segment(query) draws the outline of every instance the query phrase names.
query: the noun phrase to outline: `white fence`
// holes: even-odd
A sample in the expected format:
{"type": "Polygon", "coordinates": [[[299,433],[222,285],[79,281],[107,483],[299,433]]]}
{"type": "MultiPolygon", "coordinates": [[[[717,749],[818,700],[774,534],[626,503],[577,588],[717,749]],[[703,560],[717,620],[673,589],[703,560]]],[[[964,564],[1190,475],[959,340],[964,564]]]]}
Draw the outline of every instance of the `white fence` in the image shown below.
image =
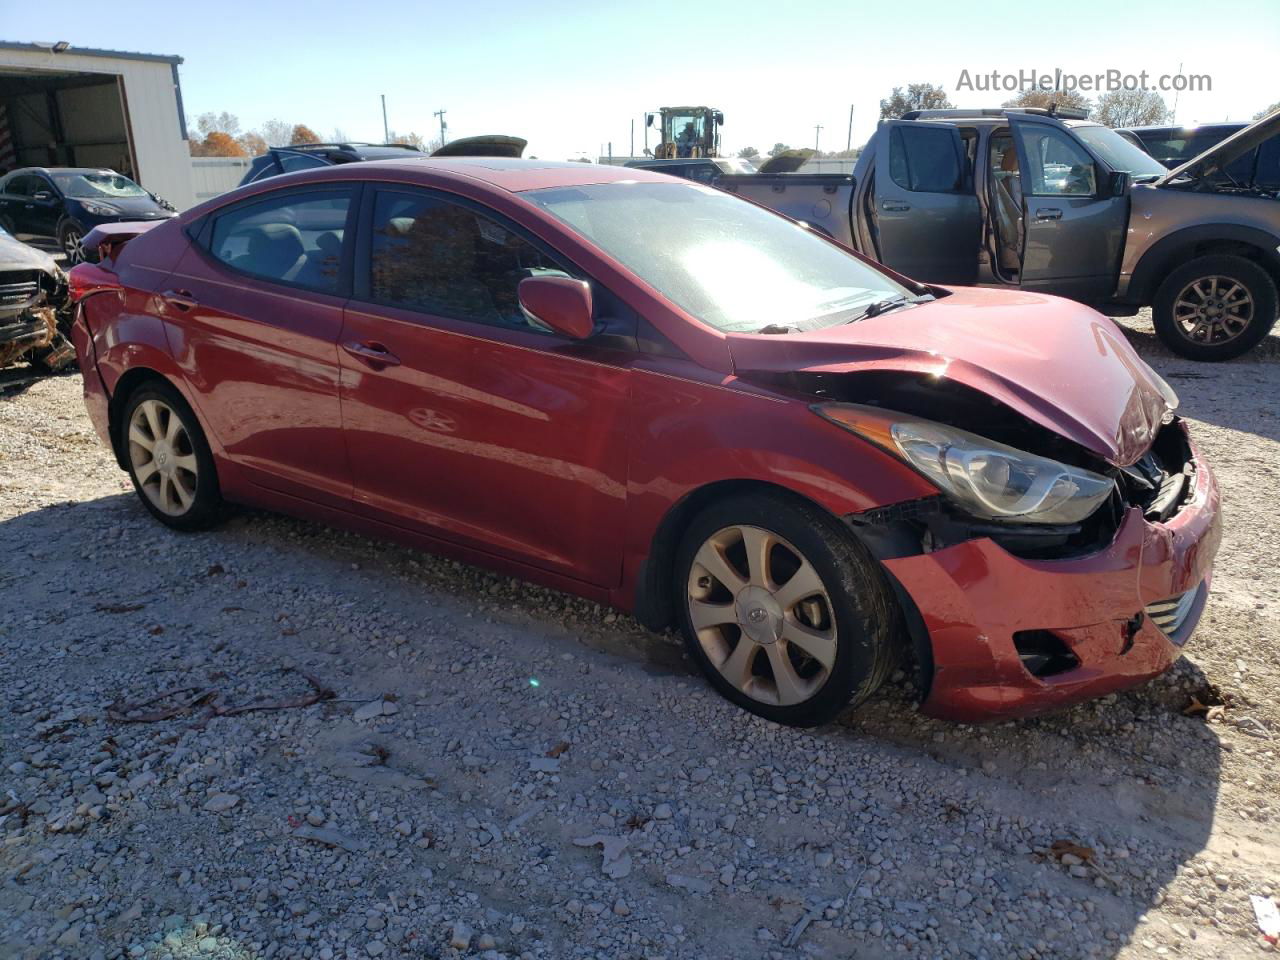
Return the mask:
{"type": "Polygon", "coordinates": [[[190,157],[193,194],[197,204],[227,192],[238,186],[251,164],[251,157],[190,157]]]}

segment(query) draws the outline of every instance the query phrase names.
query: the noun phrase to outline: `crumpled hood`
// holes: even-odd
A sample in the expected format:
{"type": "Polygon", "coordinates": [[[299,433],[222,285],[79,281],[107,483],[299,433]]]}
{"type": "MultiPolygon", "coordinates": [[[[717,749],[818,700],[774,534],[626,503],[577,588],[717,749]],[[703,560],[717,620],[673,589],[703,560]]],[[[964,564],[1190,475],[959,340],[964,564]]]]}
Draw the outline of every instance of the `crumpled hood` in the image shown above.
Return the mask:
{"type": "Polygon", "coordinates": [[[6,233],[0,232],[0,272],[24,270],[39,270],[53,276],[58,276],[61,272],[52,256],[17,240],[6,233]]]}
{"type": "Polygon", "coordinates": [[[1144,455],[1170,406],[1155,374],[1137,354],[1111,320],[1080,304],[1054,297],[1021,292],[958,288],[935,301],[845,325],[797,334],[728,336],[736,372],[748,379],[751,371],[770,372],[849,373],[892,370],[945,377],[986,394],[1038,424],[1069,439],[1117,466],[1127,466],[1144,455]]]}

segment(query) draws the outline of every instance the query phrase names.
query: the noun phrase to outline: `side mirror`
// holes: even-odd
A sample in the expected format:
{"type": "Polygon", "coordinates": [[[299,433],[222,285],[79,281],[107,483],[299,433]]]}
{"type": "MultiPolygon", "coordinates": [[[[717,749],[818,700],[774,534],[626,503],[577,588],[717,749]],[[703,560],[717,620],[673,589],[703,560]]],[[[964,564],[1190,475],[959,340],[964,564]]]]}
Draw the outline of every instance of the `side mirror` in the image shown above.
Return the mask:
{"type": "Polygon", "coordinates": [[[1124,196],[1129,192],[1130,186],[1130,174],[1126,171],[1115,171],[1110,174],[1109,181],[1110,196],[1115,197],[1120,197],[1124,196]]]}
{"type": "Polygon", "coordinates": [[[54,195],[49,190],[40,190],[34,194],[32,198],[35,202],[48,203],[54,199],[54,195]]]}
{"type": "Polygon", "coordinates": [[[646,127],[652,127],[653,125],[654,116],[651,112],[645,115],[646,127]]]}
{"type": "Polygon", "coordinates": [[[715,122],[719,125],[725,125],[724,116],[723,112],[717,111],[714,114],[714,118],[715,122]]]}
{"type": "Polygon", "coordinates": [[[531,321],[574,339],[584,339],[591,335],[594,326],[592,318],[592,298],[590,286],[584,281],[561,276],[536,276],[522,279],[518,286],[518,298],[522,310],[531,321]]]}

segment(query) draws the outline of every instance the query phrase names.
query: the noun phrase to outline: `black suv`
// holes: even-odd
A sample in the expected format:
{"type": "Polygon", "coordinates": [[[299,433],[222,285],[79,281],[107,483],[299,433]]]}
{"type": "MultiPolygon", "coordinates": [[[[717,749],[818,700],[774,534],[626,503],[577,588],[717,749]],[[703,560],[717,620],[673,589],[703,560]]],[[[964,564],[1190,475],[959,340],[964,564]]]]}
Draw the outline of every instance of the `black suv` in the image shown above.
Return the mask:
{"type": "Polygon", "coordinates": [[[325,143],[316,143],[269,149],[268,153],[254,158],[239,186],[286,173],[323,166],[371,160],[403,159],[424,154],[416,147],[409,144],[325,143]]]}
{"type": "MultiPolygon", "coordinates": [[[[1248,126],[1247,122],[1223,122],[1181,127],[1177,126],[1155,125],[1118,129],[1118,133],[1170,169],[1177,167],[1248,126]]],[[[1280,190],[1280,137],[1272,137],[1233,161],[1214,175],[1214,182],[1219,185],[1253,186],[1261,189],[1280,190]]]]}

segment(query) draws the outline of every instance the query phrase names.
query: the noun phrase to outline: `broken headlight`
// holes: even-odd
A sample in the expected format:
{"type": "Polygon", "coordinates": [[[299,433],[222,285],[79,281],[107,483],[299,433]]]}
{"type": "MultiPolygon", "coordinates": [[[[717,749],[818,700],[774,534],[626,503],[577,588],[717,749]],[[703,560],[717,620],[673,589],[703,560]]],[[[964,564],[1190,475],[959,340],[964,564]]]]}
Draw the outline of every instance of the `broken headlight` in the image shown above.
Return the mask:
{"type": "Polygon", "coordinates": [[[899,416],[878,409],[841,404],[823,404],[814,408],[822,417],[877,444],[918,471],[971,516],[982,519],[1051,524],[1068,524],[1083,521],[1109,497],[1115,482],[1101,474],[1022,451],[948,425],[899,416]]]}

